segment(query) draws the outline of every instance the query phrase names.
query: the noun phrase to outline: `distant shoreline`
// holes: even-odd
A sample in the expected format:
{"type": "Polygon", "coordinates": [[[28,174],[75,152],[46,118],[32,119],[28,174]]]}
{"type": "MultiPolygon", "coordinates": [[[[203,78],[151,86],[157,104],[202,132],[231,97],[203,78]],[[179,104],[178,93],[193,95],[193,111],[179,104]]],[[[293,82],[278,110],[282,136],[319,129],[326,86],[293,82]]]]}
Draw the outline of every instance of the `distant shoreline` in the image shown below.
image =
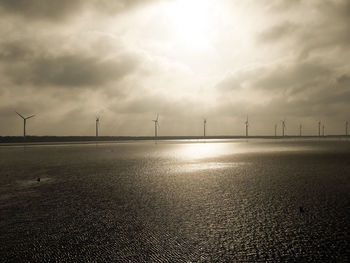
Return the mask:
{"type": "Polygon", "coordinates": [[[28,144],[35,143],[33,144],[42,143],[85,143],[108,142],[135,141],[160,140],[199,140],[208,139],[206,140],[215,139],[342,139],[346,139],[350,138],[350,136],[340,135],[329,135],[325,136],[260,136],[205,136],[207,137],[199,136],[159,136],[156,138],[153,136],[102,136],[98,137],[92,136],[28,136],[24,139],[23,137],[17,136],[0,136],[0,145],[8,145],[22,143],[28,144]]]}

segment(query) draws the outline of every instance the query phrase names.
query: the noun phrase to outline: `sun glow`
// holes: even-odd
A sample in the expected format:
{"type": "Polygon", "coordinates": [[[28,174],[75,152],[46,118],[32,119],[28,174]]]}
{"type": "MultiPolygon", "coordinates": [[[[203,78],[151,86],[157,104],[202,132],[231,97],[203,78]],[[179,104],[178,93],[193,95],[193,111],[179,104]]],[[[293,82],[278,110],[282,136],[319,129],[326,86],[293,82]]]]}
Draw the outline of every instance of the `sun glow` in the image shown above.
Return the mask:
{"type": "Polygon", "coordinates": [[[204,48],[210,45],[210,9],[210,0],[178,0],[176,1],[169,2],[163,5],[165,15],[166,15],[169,22],[169,26],[172,31],[174,35],[175,41],[182,45],[186,47],[193,48],[193,47],[200,48],[204,48]]]}

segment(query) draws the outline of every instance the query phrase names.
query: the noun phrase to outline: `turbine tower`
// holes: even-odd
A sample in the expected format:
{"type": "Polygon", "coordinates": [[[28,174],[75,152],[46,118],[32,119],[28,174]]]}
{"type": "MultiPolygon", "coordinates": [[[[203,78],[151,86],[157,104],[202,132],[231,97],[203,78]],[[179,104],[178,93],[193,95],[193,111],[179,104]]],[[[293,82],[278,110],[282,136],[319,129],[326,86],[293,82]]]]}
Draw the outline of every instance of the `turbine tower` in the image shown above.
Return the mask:
{"type": "Polygon", "coordinates": [[[247,136],[248,138],[248,128],[249,126],[248,115],[247,118],[245,122],[246,138],[247,136]]]}
{"type": "Polygon", "coordinates": [[[203,134],[205,138],[206,136],[206,124],[207,122],[206,118],[204,118],[203,123],[203,134]]]}
{"type": "Polygon", "coordinates": [[[321,134],[321,121],[319,121],[318,124],[318,135],[320,138],[321,134]]]}
{"type": "Polygon", "coordinates": [[[96,118],[96,137],[100,136],[99,135],[99,128],[100,118],[98,115],[96,118]]]}
{"type": "Polygon", "coordinates": [[[326,126],[322,125],[322,136],[326,135],[325,134],[324,131],[325,133],[325,127],[326,126]]]}
{"type": "Polygon", "coordinates": [[[346,121],[345,126],[345,136],[348,136],[348,121],[346,121]]]}
{"type": "Polygon", "coordinates": [[[299,136],[302,136],[302,125],[300,123],[299,130],[299,136]]]}
{"type": "Polygon", "coordinates": [[[283,138],[285,135],[285,131],[286,127],[285,120],[281,120],[282,126],[282,134],[283,138]]]}
{"type": "Polygon", "coordinates": [[[27,119],[29,119],[35,116],[36,115],[32,115],[28,117],[24,117],[16,111],[17,114],[23,119],[24,123],[23,137],[25,138],[26,136],[26,123],[27,119]]]}
{"type": "Polygon", "coordinates": [[[155,126],[155,138],[157,138],[158,134],[158,130],[159,124],[158,120],[159,118],[159,114],[157,114],[157,116],[155,120],[151,120],[154,122],[155,126]]]}

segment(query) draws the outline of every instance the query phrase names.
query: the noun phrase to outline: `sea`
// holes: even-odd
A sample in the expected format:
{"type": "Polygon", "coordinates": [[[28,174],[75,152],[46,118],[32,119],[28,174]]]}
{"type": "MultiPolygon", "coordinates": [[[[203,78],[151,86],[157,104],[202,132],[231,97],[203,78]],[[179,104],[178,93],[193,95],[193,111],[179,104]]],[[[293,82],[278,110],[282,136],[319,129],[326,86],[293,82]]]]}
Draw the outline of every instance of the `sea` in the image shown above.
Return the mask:
{"type": "Polygon", "coordinates": [[[130,141],[116,142],[37,144],[0,145],[0,262],[248,262],[350,262],[350,139],[289,139],[184,140],[130,141]]]}

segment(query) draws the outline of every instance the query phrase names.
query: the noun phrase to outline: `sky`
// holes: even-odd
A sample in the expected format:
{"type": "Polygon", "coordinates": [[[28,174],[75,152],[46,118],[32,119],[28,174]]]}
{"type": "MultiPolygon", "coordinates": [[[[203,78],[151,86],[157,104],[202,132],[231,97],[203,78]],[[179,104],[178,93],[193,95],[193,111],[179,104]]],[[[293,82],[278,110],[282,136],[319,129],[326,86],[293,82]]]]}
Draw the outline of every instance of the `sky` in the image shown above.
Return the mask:
{"type": "Polygon", "coordinates": [[[350,0],[344,0],[155,0],[62,0],[58,1],[36,0],[0,0],[0,136],[18,136],[23,134],[23,121],[14,111],[26,116],[36,114],[27,123],[27,135],[77,135],[86,136],[95,134],[95,117],[100,116],[100,135],[114,136],[151,136],[155,133],[153,119],[159,114],[159,135],[203,135],[203,118],[207,118],[207,135],[243,135],[245,131],[244,122],[249,115],[249,135],[273,135],[275,123],[281,135],[281,120],[286,120],[286,135],[299,134],[299,124],[303,126],[303,135],[315,135],[318,131],[318,120],[325,126],[325,134],[345,134],[345,121],[350,119],[350,0]]]}

